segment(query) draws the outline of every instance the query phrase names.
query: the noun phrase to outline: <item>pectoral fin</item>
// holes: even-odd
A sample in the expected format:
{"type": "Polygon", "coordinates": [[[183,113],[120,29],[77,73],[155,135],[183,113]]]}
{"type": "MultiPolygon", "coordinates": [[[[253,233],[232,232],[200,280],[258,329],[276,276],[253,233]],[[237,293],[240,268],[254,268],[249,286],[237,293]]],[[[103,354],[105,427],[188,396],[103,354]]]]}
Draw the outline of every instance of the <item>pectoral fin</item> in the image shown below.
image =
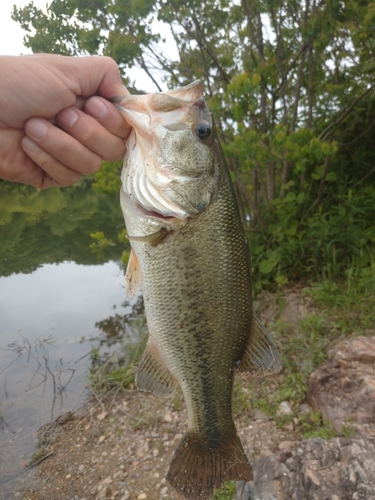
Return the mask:
{"type": "Polygon", "coordinates": [[[275,373],[281,370],[281,361],[277,350],[270,336],[264,326],[254,312],[253,313],[252,323],[248,343],[245,352],[239,364],[236,368],[237,372],[244,376],[256,377],[265,375],[275,373]]]}
{"type": "Polygon", "coordinates": [[[129,299],[134,297],[139,290],[141,289],[142,279],[140,268],[139,264],[138,259],[133,249],[132,248],[130,255],[128,263],[127,268],[125,279],[126,284],[125,287],[126,294],[129,299]]]}
{"type": "Polygon", "coordinates": [[[178,382],[171,374],[165,365],[156,349],[151,341],[147,346],[137,370],[135,382],[138,388],[142,391],[151,392],[160,397],[167,397],[172,395],[177,386],[178,382]]]}

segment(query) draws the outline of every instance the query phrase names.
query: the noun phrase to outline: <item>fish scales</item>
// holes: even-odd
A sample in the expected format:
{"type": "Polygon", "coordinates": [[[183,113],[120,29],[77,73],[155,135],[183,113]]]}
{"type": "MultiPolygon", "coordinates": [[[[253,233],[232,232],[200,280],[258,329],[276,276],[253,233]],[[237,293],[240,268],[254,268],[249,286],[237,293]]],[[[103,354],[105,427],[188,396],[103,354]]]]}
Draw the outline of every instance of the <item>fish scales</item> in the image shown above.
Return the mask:
{"type": "Polygon", "coordinates": [[[249,284],[249,264],[247,244],[240,229],[242,227],[235,203],[229,203],[234,199],[227,179],[222,185],[217,199],[200,216],[196,226],[186,225],[174,239],[150,248],[142,242],[131,243],[142,265],[142,290],[151,335],[169,370],[181,384],[188,409],[190,426],[210,436],[214,441],[218,439],[218,432],[221,437],[231,436],[235,433],[231,413],[231,402],[233,370],[235,363],[241,359],[246,346],[251,319],[248,312],[251,301],[251,290],[249,284]],[[220,226],[215,225],[216,220],[221,220],[220,226]],[[223,377],[223,371],[229,375],[223,377]]]}
{"type": "Polygon", "coordinates": [[[252,471],[237,434],[232,415],[232,393],[235,370],[255,376],[280,370],[280,362],[274,345],[252,310],[250,254],[228,169],[207,107],[203,100],[201,83],[195,82],[183,89],[147,96],[131,96],[118,101],[119,108],[134,129],[129,139],[122,177],[124,188],[121,193],[121,202],[132,250],[127,272],[128,292],[134,294],[138,286],[142,289],[149,332],[149,341],[138,368],[136,382],[139,388],[163,396],[171,394],[178,383],[181,387],[188,411],[188,429],[173,457],[167,477],[174,488],[190,500],[206,499],[227,479],[252,480],[252,471]]]}

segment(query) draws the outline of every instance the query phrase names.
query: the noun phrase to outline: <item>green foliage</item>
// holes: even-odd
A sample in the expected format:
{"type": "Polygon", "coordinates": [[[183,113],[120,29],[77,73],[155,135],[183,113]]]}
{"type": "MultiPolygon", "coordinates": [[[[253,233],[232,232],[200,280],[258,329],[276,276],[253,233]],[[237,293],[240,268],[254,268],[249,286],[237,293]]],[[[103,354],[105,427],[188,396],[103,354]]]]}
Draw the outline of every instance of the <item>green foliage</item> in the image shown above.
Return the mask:
{"type": "Polygon", "coordinates": [[[297,203],[291,202],[289,207],[277,207],[277,219],[271,227],[271,233],[251,233],[250,247],[252,248],[255,284],[257,289],[267,286],[274,280],[279,284],[285,284],[284,277],[299,278],[306,275],[319,279],[328,279],[335,280],[343,277],[357,275],[371,275],[375,261],[374,243],[375,229],[373,222],[373,202],[375,195],[374,185],[355,189],[350,189],[344,194],[336,195],[335,204],[324,204],[298,226],[287,211],[296,209],[297,203]]]}
{"type": "Polygon", "coordinates": [[[93,253],[94,253],[99,256],[97,257],[101,257],[104,255],[105,251],[108,247],[115,246],[115,245],[112,240],[106,238],[103,231],[98,231],[90,234],[90,237],[94,240],[93,243],[91,243],[89,247],[93,253]]]}
{"type": "MultiPolygon", "coordinates": [[[[337,340],[346,335],[354,336],[371,334],[375,319],[374,301],[375,297],[375,272],[370,275],[359,273],[355,276],[347,272],[347,279],[339,281],[325,280],[303,290],[303,295],[315,304],[314,311],[301,320],[296,325],[278,320],[269,327],[281,355],[283,369],[275,382],[267,378],[251,382],[249,388],[249,399],[253,407],[259,409],[273,418],[279,426],[283,426],[294,418],[298,418],[303,438],[320,437],[328,439],[336,435],[327,422],[322,421],[322,415],[318,412],[301,413],[300,406],[307,399],[307,384],[310,374],[326,360],[327,350],[332,341],[337,340]],[[292,415],[277,415],[278,406],[283,401],[288,401],[292,409],[292,415]]],[[[352,433],[350,426],[344,426],[341,435],[348,436],[352,433]]],[[[284,305],[280,300],[280,309],[284,305]]]]}
{"type": "Polygon", "coordinates": [[[234,386],[232,404],[232,410],[234,415],[242,416],[251,415],[251,402],[246,391],[243,388],[240,379],[235,379],[234,386]]]}
{"type": "Polygon", "coordinates": [[[71,187],[63,189],[53,188],[42,191],[15,184],[0,183],[0,275],[7,276],[13,273],[29,273],[46,263],[58,263],[69,260],[82,264],[95,264],[120,259],[123,246],[118,243],[116,227],[123,226],[123,219],[118,200],[112,197],[93,193],[89,184],[82,182],[71,187]],[[97,232],[105,234],[106,243],[113,242],[113,244],[103,244],[105,240],[96,241],[96,256],[91,252],[89,247],[93,242],[90,235],[97,232]]]}
{"type": "Polygon", "coordinates": [[[299,419],[302,427],[302,435],[303,439],[315,438],[320,437],[328,440],[336,436],[336,433],[331,428],[328,424],[323,422],[321,413],[312,411],[301,415],[299,419]]]}
{"type": "MultiPolygon", "coordinates": [[[[26,44],[36,52],[53,52],[67,54],[103,54],[115,57],[124,75],[133,65],[142,69],[160,91],[162,80],[170,87],[186,84],[197,78],[204,80],[207,99],[212,109],[234,182],[253,255],[255,288],[284,286],[287,282],[305,276],[328,279],[344,278],[349,271],[354,275],[372,272],[374,233],[372,217],[374,199],[375,151],[372,144],[375,131],[375,67],[374,36],[375,2],[279,2],[208,0],[203,3],[196,0],[146,0],[141,2],[105,0],[90,3],[85,0],[53,0],[45,14],[31,3],[23,8],[14,7],[13,16],[26,32],[26,44]],[[174,59],[168,50],[174,43],[177,55],[174,59]],[[160,33],[169,37],[164,47],[160,33]]],[[[94,189],[105,193],[117,193],[120,185],[118,173],[121,164],[105,164],[95,176],[94,189]]],[[[143,82],[141,78],[135,86],[141,89],[143,82]]]]}
{"type": "Polygon", "coordinates": [[[120,173],[122,166],[122,161],[117,162],[103,162],[101,167],[99,171],[94,174],[94,182],[92,187],[95,192],[112,195],[118,197],[120,192],[121,184],[120,173]]]}
{"type": "Polygon", "coordinates": [[[236,485],[234,481],[226,481],[221,488],[214,491],[213,498],[215,500],[231,500],[233,499],[236,492],[236,485]]]}
{"type": "Polygon", "coordinates": [[[98,345],[93,345],[91,352],[91,360],[92,366],[90,372],[90,382],[91,386],[96,393],[105,394],[112,390],[122,390],[134,383],[135,371],[135,365],[140,359],[145,348],[147,337],[147,327],[145,321],[143,304],[140,298],[133,308],[131,313],[127,312],[124,316],[117,313],[95,325],[102,333],[98,345]]]}

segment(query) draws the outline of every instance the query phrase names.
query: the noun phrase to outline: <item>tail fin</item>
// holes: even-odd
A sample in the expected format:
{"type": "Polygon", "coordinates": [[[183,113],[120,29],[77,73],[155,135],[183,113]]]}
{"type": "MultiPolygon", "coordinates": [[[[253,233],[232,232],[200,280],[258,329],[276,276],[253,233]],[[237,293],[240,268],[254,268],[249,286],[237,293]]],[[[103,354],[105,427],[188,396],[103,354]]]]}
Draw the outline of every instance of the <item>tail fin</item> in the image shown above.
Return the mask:
{"type": "Polygon", "coordinates": [[[230,480],[242,480],[249,481],[253,479],[252,469],[248,461],[238,437],[228,440],[216,448],[211,448],[200,438],[187,433],[182,439],[172,459],[168,473],[166,477],[173,487],[177,491],[189,500],[204,500],[211,497],[214,489],[219,488],[223,482],[230,480]]]}

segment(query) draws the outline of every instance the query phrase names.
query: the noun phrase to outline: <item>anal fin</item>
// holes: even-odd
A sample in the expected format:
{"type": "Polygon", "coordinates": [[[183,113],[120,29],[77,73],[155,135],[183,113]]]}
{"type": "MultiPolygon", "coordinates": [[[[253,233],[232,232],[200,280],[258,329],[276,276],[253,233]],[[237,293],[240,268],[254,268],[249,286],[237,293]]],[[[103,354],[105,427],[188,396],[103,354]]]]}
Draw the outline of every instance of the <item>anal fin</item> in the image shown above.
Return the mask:
{"type": "Polygon", "coordinates": [[[157,396],[162,397],[167,397],[172,395],[178,384],[177,380],[174,378],[165,365],[156,349],[152,343],[148,343],[137,370],[135,382],[139,390],[153,393],[157,396]]]}
{"type": "Polygon", "coordinates": [[[132,248],[129,258],[126,272],[125,281],[126,283],[125,288],[126,294],[129,299],[133,298],[136,294],[141,288],[142,278],[139,264],[138,259],[133,249],[132,248]]]}
{"type": "Polygon", "coordinates": [[[247,346],[243,356],[239,364],[236,368],[236,371],[243,376],[254,377],[262,376],[278,372],[281,370],[281,361],[277,350],[268,332],[253,310],[252,323],[247,346]]]}

